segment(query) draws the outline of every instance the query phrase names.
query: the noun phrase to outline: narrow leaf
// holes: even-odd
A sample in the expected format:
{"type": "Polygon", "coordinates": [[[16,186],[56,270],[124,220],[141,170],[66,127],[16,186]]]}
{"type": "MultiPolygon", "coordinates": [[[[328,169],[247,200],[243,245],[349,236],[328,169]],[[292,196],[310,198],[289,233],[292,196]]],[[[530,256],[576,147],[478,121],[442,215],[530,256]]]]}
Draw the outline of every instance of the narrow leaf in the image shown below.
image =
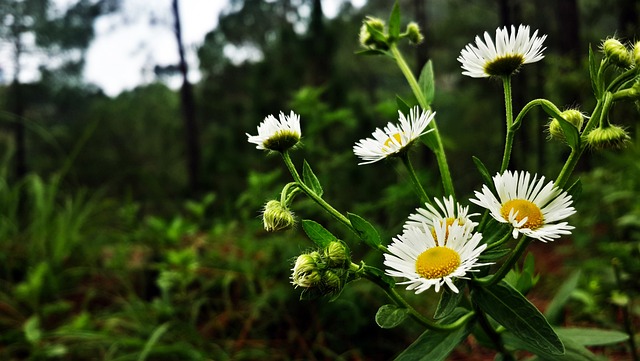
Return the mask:
{"type": "Polygon", "coordinates": [[[494,184],[491,175],[486,167],[482,161],[478,158],[474,156],[472,156],[473,161],[481,176],[485,185],[487,185],[492,190],[494,190],[494,184]]]}
{"type": "Polygon", "coordinates": [[[145,361],[157,342],[160,338],[169,328],[171,322],[166,322],[155,329],[145,344],[143,349],[139,355],[137,361],[145,361]]]}
{"type": "Polygon", "coordinates": [[[495,261],[500,259],[507,255],[511,252],[511,248],[496,248],[482,253],[479,258],[479,260],[483,262],[490,261],[495,261]]]}
{"type": "MultiPolygon", "coordinates": [[[[463,292],[454,292],[448,287],[444,287],[444,289],[441,296],[434,315],[434,319],[440,319],[452,313],[456,308],[460,302],[463,296],[463,292]]],[[[455,278],[454,282],[455,286],[460,290],[462,289],[464,281],[455,278]]]]}
{"type": "Polygon", "coordinates": [[[302,227],[307,235],[315,244],[321,248],[324,248],[328,246],[330,242],[339,240],[332,233],[327,230],[322,226],[316,222],[311,220],[302,220],[302,227]]]}
{"type": "Polygon", "coordinates": [[[400,96],[396,95],[396,103],[399,111],[404,114],[408,114],[409,113],[411,108],[406,101],[403,100],[400,96]]]}
{"type": "Polygon", "coordinates": [[[429,105],[433,102],[435,95],[435,84],[433,68],[432,62],[430,59],[424,66],[421,71],[418,82],[423,93],[424,97],[425,104],[429,105]]]}
{"type": "Polygon", "coordinates": [[[431,131],[421,136],[420,140],[430,149],[435,152],[437,148],[437,137],[435,132],[431,131]]]}
{"type": "Polygon", "coordinates": [[[357,215],[352,213],[348,213],[348,217],[355,231],[360,239],[366,244],[373,248],[377,249],[380,244],[381,246],[381,239],[379,234],[377,230],[367,221],[361,217],[357,215]]]}
{"type": "Polygon", "coordinates": [[[400,35],[400,22],[401,20],[399,4],[397,0],[396,0],[390,15],[388,27],[389,29],[389,37],[391,42],[397,40],[400,35]]]}
{"type": "MultiPolygon", "coordinates": [[[[440,332],[429,330],[425,332],[413,343],[398,356],[394,361],[444,361],[447,357],[469,334],[475,322],[470,321],[465,325],[450,332],[440,332]]],[[[442,324],[447,324],[455,321],[465,314],[466,310],[459,308],[442,320],[442,324]]]]}
{"type": "Polygon", "coordinates": [[[304,160],[303,167],[303,182],[309,187],[310,187],[313,192],[320,197],[322,196],[323,190],[321,185],[318,179],[313,172],[310,166],[306,160],[304,160]]]}
{"type": "Polygon", "coordinates": [[[552,324],[558,324],[562,321],[561,319],[562,311],[566,303],[570,298],[573,291],[577,288],[580,277],[580,271],[576,271],[568,278],[564,282],[558,290],[548,306],[545,313],[547,320],[552,324]]]}
{"type": "Polygon", "coordinates": [[[578,149],[580,145],[580,137],[577,127],[567,121],[563,118],[558,116],[554,119],[557,119],[562,129],[564,135],[566,139],[568,145],[573,149],[578,149]]]}
{"type": "Polygon", "coordinates": [[[375,55],[388,55],[388,53],[382,50],[376,49],[367,49],[363,50],[360,50],[355,52],[356,55],[372,56],[375,55]]]}
{"type": "Polygon", "coordinates": [[[574,201],[581,195],[582,191],[582,185],[580,179],[578,179],[567,189],[567,193],[572,196],[572,197],[574,201]]]}
{"type": "Polygon", "coordinates": [[[598,84],[599,79],[598,78],[598,68],[596,58],[593,52],[591,45],[589,45],[589,54],[588,58],[590,78],[593,92],[599,100],[601,96],[598,84]]]}
{"type": "Polygon", "coordinates": [[[379,327],[388,329],[393,328],[401,324],[408,316],[408,310],[405,308],[401,308],[396,305],[392,304],[388,304],[380,307],[376,313],[375,320],[379,327]]]}
{"type": "Polygon", "coordinates": [[[489,287],[480,287],[475,289],[472,296],[474,301],[481,309],[523,341],[552,355],[560,355],[564,353],[564,347],[561,341],[540,311],[532,304],[519,292],[505,282],[500,283],[489,287]]]}
{"type": "Polygon", "coordinates": [[[583,346],[600,346],[616,344],[627,341],[630,335],[619,331],[588,328],[557,328],[556,331],[559,336],[563,339],[570,339],[583,346]]]}
{"type": "Polygon", "coordinates": [[[511,333],[507,332],[502,334],[503,340],[508,349],[526,350],[535,354],[542,360],[547,361],[602,361],[602,359],[597,356],[583,346],[571,339],[562,337],[562,341],[565,347],[565,353],[561,355],[552,354],[525,342],[511,333]]]}

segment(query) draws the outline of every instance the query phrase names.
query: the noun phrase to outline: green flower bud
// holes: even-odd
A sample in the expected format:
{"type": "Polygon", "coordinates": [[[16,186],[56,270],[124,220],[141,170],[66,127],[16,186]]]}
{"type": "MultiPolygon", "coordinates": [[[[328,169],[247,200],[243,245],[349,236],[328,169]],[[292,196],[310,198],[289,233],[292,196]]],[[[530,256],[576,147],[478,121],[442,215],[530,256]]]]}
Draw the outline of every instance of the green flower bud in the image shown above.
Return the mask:
{"type": "Polygon", "coordinates": [[[632,51],[632,55],[633,61],[636,67],[640,67],[640,41],[638,42],[636,42],[634,46],[632,51]]]}
{"type": "Polygon", "coordinates": [[[365,19],[360,29],[359,40],[362,47],[373,49],[380,49],[384,50],[388,49],[388,45],[386,42],[386,35],[384,34],[385,28],[385,22],[378,18],[368,16],[365,19]]]}
{"type": "Polygon", "coordinates": [[[269,232],[273,232],[292,228],[295,223],[295,218],[292,212],[285,207],[282,203],[276,200],[271,200],[265,205],[263,213],[263,219],[264,229],[269,232]]]}
{"type": "Polygon", "coordinates": [[[410,42],[414,44],[418,44],[422,42],[424,40],[424,36],[421,33],[421,32],[420,28],[418,24],[414,22],[412,22],[407,25],[406,32],[408,38],[410,42]]]}
{"type": "Polygon", "coordinates": [[[344,267],[349,260],[349,252],[346,246],[342,242],[338,241],[331,241],[324,251],[326,260],[329,267],[344,267]]]}
{"type": "Polygon", "coordinates": [[[341,289],[343,284],[342,280],[338,274],[328,269],[322,276],[323,285],[324,289],[323,290],[325,294],[329,294],[337,292],[341,289]]]}
{"type": "Polygon", "coordinates": [[[297,287],[310,288],[316,287],[321,285],[322,278],[315,259],[311,254],[303,254],[298,257],[292,270],[293,271],[291,279],[291,283],[297,287]]]}
{"type": "Polygon", "coordinates": [[[615,125],[610,125],[603,128],[602,127],[594,129],[587,135],[587,142],[592,148],[600,150],[601,149],[620,149],[625,147],[630,140],[630,137],[624,129],[615,125]]]}
{"type": "Polygon", "coordinates": [[[627,48],[618,40],[614,38],[610,38],[605,40],[602,47],[605,56],[615,65],[621,68],[630,68],[633,64],[631,56],[627,48]]]}
{"type": "MultiPolygon", "coordinates": [[[[576,127],[579,132],[582,128],[584,120],[584,117],[582,113],[576,109],[569,109],[561,112],[562,117],[568,122],[576,127]]],[[[566,140],[565,136],[559,121],[552,117],[548,125],[548,131],[551,139],[562,141],[566,140]]]]}

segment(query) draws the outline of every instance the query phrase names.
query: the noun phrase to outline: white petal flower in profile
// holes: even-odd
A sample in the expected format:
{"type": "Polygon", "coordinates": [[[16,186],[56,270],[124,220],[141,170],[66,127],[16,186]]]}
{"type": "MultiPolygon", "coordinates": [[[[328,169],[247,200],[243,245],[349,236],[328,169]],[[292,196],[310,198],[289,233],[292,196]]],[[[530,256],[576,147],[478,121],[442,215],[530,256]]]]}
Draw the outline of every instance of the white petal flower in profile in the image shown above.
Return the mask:
{"type": "Polygon", "coordinates": [[[456,223],[467,228],[470,233],[479,223],[472,221],[470,217],[478,215],[477,213],[473,214],[468,214],[468,206],[464,206],[454,201],[453,196],[442,198],[442,201],[436,198],[434,200],[438,208],[430,204],[426,203],[424,208],[417,208],[416,213],[410,214],[403,227],[405,230],[414,227],[419,227],[425,224],[433,229],[435,220],[439,223],[445,223],[449,225],[456,223]]]}
{"type": "Polygon", "coordinates": [[[507,27],[496,29],[495,44],[487,32],[484,33],[484,41],[477,35],[475,39],[475,45],[470,43],[465,46],[457,60],[461,63],[464,70],[461,74],[476,78],[495,76],[508,76],[514,73],[524,64],[537,62],[544,58],[543,52],[546,48],[542,47],[546,35],[538,37],[537,29],[530,37],[530,26],[519,25],[517,32],[512,24],[510,35],[507,27]]]}
{"type": "Polygon", "coordinates": [[[491,263],[479,263],[478,259],[481,253],[486,248],[486,244],[479,245],[483,235],[479,233],[471,233],[465,227],[456,223],[449,225],[432,219],[433,229],[425,224],[421,227],[411,227],[395,238],[384,256],[387,275],[407,279],[397,284],[407,285],[407,290],[415,290],[416,294],[426,291],[433,286],[436,293],[445,285],[456,293],[460,292],[453,282],[454,278],[468,279],[467,273],[477,271],[478,267],[484,266],[491,263]]]}
{"type": "Polygon", "coordinates": [[[258,135],[253,136],[247,133],[248,141],[257,145],[256,148],[265,150],[282,151],[288,150],[298,144],[301,137],[300,116],[291,111],[288,116],[281,112],[278,120],[272,115],[267,116],[264,120],[258,127],[258,135]]]}
{"type": "Polygon", "coordinates": [[[384,130],[377,128],[373,133],[373,138],[362,139],[355,144],[353,148],[354,154],[364,160],[359,165],[374,163],[390,156],[396,156],[407,150],[409,145],[415,140],[421,136],[431,131],[426,129],[435,116],[435,112],[420,110],[420,107],[416,106],[410,110],[408,118],[398,110],[399,118],[399,124],[388,123],[384,130]]]}
{"type": "Polygon", "coordinates": [[[475,198],[470,201],[489,210],[493,218],[500,222],[512,224],[513,230],[513,237],[517,238],[520,233],[529,237],[545,242],[554,240],[564,234],[570,234],[574,227],[565,222],[556,223],[574,214],[575,210],[572,206],[572,197],[554,185],[552,181],[545,184],[543,176],[538,179],[535,174],[532,180],[529,172],[513,172],[507,171],[502,174],[498,174],[493,177],[494,184],[498,197],[493,194],[487,185],[483,185],[482,192],[475,191],[475,198]]]}

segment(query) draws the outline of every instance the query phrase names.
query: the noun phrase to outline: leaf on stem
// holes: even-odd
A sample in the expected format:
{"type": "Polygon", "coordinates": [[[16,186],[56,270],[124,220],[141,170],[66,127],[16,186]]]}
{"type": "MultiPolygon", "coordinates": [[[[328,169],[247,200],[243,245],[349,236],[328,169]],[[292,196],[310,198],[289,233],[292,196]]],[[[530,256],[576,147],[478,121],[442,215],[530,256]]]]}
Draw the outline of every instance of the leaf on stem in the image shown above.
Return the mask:
{"type": "MultiPolygon", "coordinates": [[[[434,319],[439,319],[447,316],[453,312],[461,301],[463,296],[463,292],[454,292],[448,287],[444,287],[444,289],[441,296],[434,315],[434,319]]],[[[455,286],[459,289],[461,289],[464,281],[455,278],[454,282],[455,286]]]]}
{"type": "Polygon", "coordinates": [[[302,227],[307,235],[317,246],[321,248],[325,248],[333,241],[339,240],[331,233],[322,226],[316,222],[311,220],[302,220],[302,227]]]}
{"type": "Polygon", "coordinates": [[[375,320],[379,327],[388,329],[393,328],[401,324],[408,316],[408,310],[405,308],[401,308],[394,304],[388,304],[380,307],[377,312],[375,316],[375,320]]]}
{"type": "MultiPolygon", "coordinates": [[[[447,357],[469,334],[473,326],[474,322],[470,321],[463,326],[455,330],[449,332],[428,330],[425,332],[413,343],[398,356],[394,361],[444,361],[447,357]]],[[[448,324],[454,322],[469,311],[458,307],[456,310],[442,320],[440,324],[448,324]]]]}
{"type": "Polygon", "coordinates": [[[614,330],[607,330],[591,328],[557,328],[556,331],[559,336],[563,339],[569,339],[583,346],[602,346],[615,344],[627,341],[629,338],[629,334],[614,330]]]}
{"type": "Polygon", "coordinates": [[[404,114],[408,114],[409,113],[411,108],[406,101],[401,98],[400,96],[396,95],[396,103],[399,111],[404,114]]]}
{"type": "Polygon", "coordinates": [[[566,140],[568,145],[574,150],[579,149],[580,145],[580,136],[578,130],[574,125],[570,123],[560,116],[556,116],[555,119],[557,119],[561,127],[566,140]]]}
{"type": "Polygon", "coordinates": [[[306,160],[304,160],[303,167],[303,181],[317,196],[321,197],[323,193],[322,187],[318,179],[312,170],[310,166],[306,160]]]}
{"type": "Polygon", "coordinates": [[[561,355],[553,354],[532,345],[515,336],[511,332],[507,332],[501,335],[508,349],[526,350],[533,353],[539,357],[531,360],[558,361],[602,361],[602,359],[587,349],[582,345],[570,338],[565,337],[561,337],[563,343],[565,347],[565,352],[561,355]]]}
{"type": "Polygon", "coordinates": [[[491,190],[495,192],[494,183],[492,178],[488,170],[481,160],[478,158],[474,156],[472,156],[473,161],[481,176],[483,180],[484,184],[491,188],[491,190]]]}
{"type": "Polygon", "coordinates": [[[601,99],[601,92],[599,84],[599,80],[598,73],[599,71],[595,55],[593,52],[591,45],[589,47],[589,54],[588,58],[589,70],[592,88],[595,95],[597,99],[601,99]]]}
{"type": "Polygon", "coordinates": [[[388,26],[389,32],[389,42],[391,43],[398,39],[400,35],[400,22],[401,20],[399,4],[397,0],[396,0],[393,7],[392,11],[390,15],[388,26]]]}
{"type": "Polygon", "coordinates": [[[582,192],[582,185],[580,179],[577,179],[567,190],[567,192],[574,200],[578,198],[582,192]]]}
{"type": "Polygon", "coordinates": [[[562,355],[565,351],[564,345],[547,321],[542,313],[519,292],[504,281],[494,285],[486,287],[479,287],[474,290],[472,296],[474,302],[485,312],[526,344],[552,355],[562,355]]]}
{"type": "Polygon", "coordinates": [[[430,59],[424,66],[421,71],[418,82],[422,91],[424,98],[424,102],[428,107],[433,102],[435,95],[435,84],[433,68],[432,62],[430,59]]]}
{"type": "Polygon", "coordinates": [[[366,244],[375,249],[377,249],[381,244],[381,238],[377,230],[367,221],[361,217],[357,215],[352,213],[347,213],[348,217],[354,230],[360,239],[366,244]]]}

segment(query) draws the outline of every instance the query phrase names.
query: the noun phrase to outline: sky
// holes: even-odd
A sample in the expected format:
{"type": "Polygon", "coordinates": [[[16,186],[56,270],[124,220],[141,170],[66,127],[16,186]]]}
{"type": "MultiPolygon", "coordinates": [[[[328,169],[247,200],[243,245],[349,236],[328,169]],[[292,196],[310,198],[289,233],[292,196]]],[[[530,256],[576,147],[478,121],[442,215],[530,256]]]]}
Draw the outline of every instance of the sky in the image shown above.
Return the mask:
{"type": "MultiPolygon", "coordinates": [[[[171,14],[171,0],[122,0],[122,11],[98,18],[94,23],[95,37],[86,53],[84,74],[85,80],[98,86],[109,96],[114,96],[123,91],[132,89],[139,85],[153,81],[153,66],[158,65],[178,64],[178,55],[171,14]]],[[[195,83],[199,78],[196,49],[204,40],[205,35],[216,27],[219,13],[228,7],[228,0],[179,0],[183,36],[188,64],[190,68],[189,79],[195,83]]],[[[24,82],[35,81],[38,76],[37,66],[44,61],[53,61],[32,56],[24,58],[21,64],[20,80],[24,82]]],[[[6,82],[13,78],[13,72],[10,47],[0,43],[0,67],[6,82]]],[[[322,5],[326,16],[331,17],[335,16],[340,4],[346,0],[323,0],[322,5]]],[[[63,9],[78,0],[53,0],[57,7],[63,9]]],[[[178,87],[180,82],[178,78],[168,79],[170,87],[178,87]]],[[[356,6],[362,6],[366,0],[350,0],[356,6]]]]}

